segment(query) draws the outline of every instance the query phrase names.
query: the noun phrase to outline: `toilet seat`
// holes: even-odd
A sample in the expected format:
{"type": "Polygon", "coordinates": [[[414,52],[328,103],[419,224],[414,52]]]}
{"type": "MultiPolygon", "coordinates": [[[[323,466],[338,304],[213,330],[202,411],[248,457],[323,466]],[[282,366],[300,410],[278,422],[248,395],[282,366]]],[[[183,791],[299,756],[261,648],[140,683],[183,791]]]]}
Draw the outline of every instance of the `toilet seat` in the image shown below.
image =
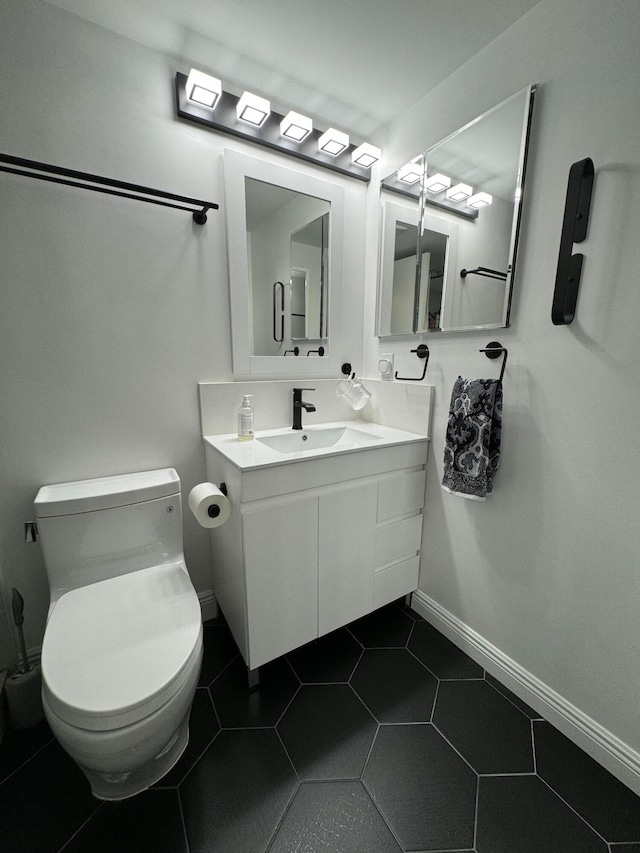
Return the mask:
{"type": "Polygon", "coordinates": [[[43,692],[52,711],[67,723],[87,730],[106,731],[130,725],[148,716],[166,703],[180,690],[199,661],[202,639],[202,627],[199,601],[185,568],[175,563],[165,563],[68,591],[58,600],[51,613],[46,627],[42,653],[43,692]]]}

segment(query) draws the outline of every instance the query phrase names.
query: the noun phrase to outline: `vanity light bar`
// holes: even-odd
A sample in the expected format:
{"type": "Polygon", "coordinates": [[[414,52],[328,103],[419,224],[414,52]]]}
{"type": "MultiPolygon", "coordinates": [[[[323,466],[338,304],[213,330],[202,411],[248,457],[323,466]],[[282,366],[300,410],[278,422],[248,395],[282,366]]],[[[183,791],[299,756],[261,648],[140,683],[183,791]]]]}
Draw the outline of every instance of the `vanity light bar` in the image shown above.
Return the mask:
{"type": "Polygon", "coordinates": [[[459,183],[446,190],[446,198],[450,201],[457,202],[464,201],[472,195],[473,189],[471,186],[464,183],[459,183]]]}
{"type": "Polygon", "coordinates": [[[349,135],[332,127],[321,135],[318,141],[318,150],[335,157],[339,155],[349,147],[349,135]]]}
{"type": "Polygon", "coordinates": [[[270,104],[268,100],[245,91],[236,105],[236,112],[238,120],[248,123],[257,127],[261,127],[269,116],[271,111],[270,104]]]}
{"type": "Polygon", "coordinates": [[[363,167],[369,168],[381,158],[381,150],[378,148],[368,143],[364,143],[354,150],[352,154],[352,162],[363,167]]]}
{"type": "Polygon", "coordinates": [[[178,116],[215,131],[227,133],[248,141],[365,182],[369,182],[371,166],[381,158],[381,150],[366,142],[358,146],[350,144],[349,135],[333,127],[324,132],[314,128],[311,118],[292,110],[283,115],[273,111],[269,100],[245,91],[241,97],[224,90],[221,81],[193,68],[188,76],[179,72],[175,75],[175,95],[178,116]]]}
{"type": "Polygon", "coordinates": [[[432,194],[437,194],[451,187],[451,178],[441,173],[437,173],[427,178],[424,185],[427,191],[432,194]]]}
{"type": "Polygon", "coordinates": [[[488,206],[492,204],[492,195],[488,193],[484,192],[478,192],[470,197],[467,203],[470,208],[479,209],[488,206]]]}
{"type": "Polygon", "coordinates": [[[422,168],[421,163],[411,162],[406,164],[398,170],[398,180],[404,183],[413,184],[421,178],[422,174],[422,168]]]}
{"type": "Polygon", "coordinates": [[[302,142],[311,132],[313,128],[312,119],[294,111],[290,111],[280,123],[280,132],[283,137],[293,140],[297,142],[302,142]]]}
{"type": "Polygon", "coordinates": [[[195,69],[191,69],[190,73],[187,80],[186,88],[187,98],[194,103],[204,106],[214,111],[222,92],[222,85],[220,80],[195,69]]]}

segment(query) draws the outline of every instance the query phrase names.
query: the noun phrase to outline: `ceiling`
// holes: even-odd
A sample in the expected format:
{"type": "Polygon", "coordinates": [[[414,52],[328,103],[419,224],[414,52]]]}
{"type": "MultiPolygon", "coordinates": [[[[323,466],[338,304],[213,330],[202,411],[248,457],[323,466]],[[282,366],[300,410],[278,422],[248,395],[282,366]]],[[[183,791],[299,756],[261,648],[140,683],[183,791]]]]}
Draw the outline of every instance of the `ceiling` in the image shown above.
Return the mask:
{"type": "Polygon", "coordinates": [[[176,58],[176,70],[188,71],[192,64],[221,78],[226,89],[238,95],[246,88],[271,99],[275,111],[283,112],[291,108],[307,113],[319,123],[331,124],[358,137],[375,142],[377,133],[530,10],[540,0],[107,0],[46,0],[48,2],[124,36],[176,58]]]}

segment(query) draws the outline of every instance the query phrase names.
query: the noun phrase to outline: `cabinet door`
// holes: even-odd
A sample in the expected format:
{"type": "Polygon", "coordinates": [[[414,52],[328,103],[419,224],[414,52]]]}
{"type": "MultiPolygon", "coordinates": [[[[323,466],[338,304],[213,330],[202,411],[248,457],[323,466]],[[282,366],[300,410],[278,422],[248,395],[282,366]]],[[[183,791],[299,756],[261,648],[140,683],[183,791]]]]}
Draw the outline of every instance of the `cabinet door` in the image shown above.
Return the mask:
{"type": "Polygon", "coordinates": [[[345,488],[321,495],[319,499],[319,564],[318,587],[318,635],[323,635],[362,616],[373,609],[377,499],[378,483],[374,482],[345,488]]]}
{"type": "Polygon", "coordinates": [[[318,503],[317,497],[308,497],[301,500],[287,501],[245,513],[243,517],[243,538],[246,581],[248,643],[249,647],[249,667],[253,669],[317,637],[318,503]]]}

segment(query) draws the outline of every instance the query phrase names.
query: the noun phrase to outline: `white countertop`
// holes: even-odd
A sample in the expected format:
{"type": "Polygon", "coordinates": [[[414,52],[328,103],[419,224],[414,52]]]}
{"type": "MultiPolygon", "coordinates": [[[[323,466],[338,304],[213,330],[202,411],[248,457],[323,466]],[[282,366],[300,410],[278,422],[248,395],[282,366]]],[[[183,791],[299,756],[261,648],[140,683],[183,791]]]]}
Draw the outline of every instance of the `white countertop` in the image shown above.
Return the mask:
{"type": "Polygon", "coordinates": [[[367,444],[359,445],[341,445],[317,449],[283,453],[269,447],[258,440],[262,437],[276,436],[291,433],[290,427],[256,432],[253,441],[239,441],[236,434],[214,435],[204,435],[205,441],[222,454],[235,466],[242,471],[293,463],[310,459],[362,452],[378,448],[429,441],[427,436],[365,421],[348,420],[310,426],[301,430],[300,435],[338,427],[360,429],[371,437],[367,444]]]}

